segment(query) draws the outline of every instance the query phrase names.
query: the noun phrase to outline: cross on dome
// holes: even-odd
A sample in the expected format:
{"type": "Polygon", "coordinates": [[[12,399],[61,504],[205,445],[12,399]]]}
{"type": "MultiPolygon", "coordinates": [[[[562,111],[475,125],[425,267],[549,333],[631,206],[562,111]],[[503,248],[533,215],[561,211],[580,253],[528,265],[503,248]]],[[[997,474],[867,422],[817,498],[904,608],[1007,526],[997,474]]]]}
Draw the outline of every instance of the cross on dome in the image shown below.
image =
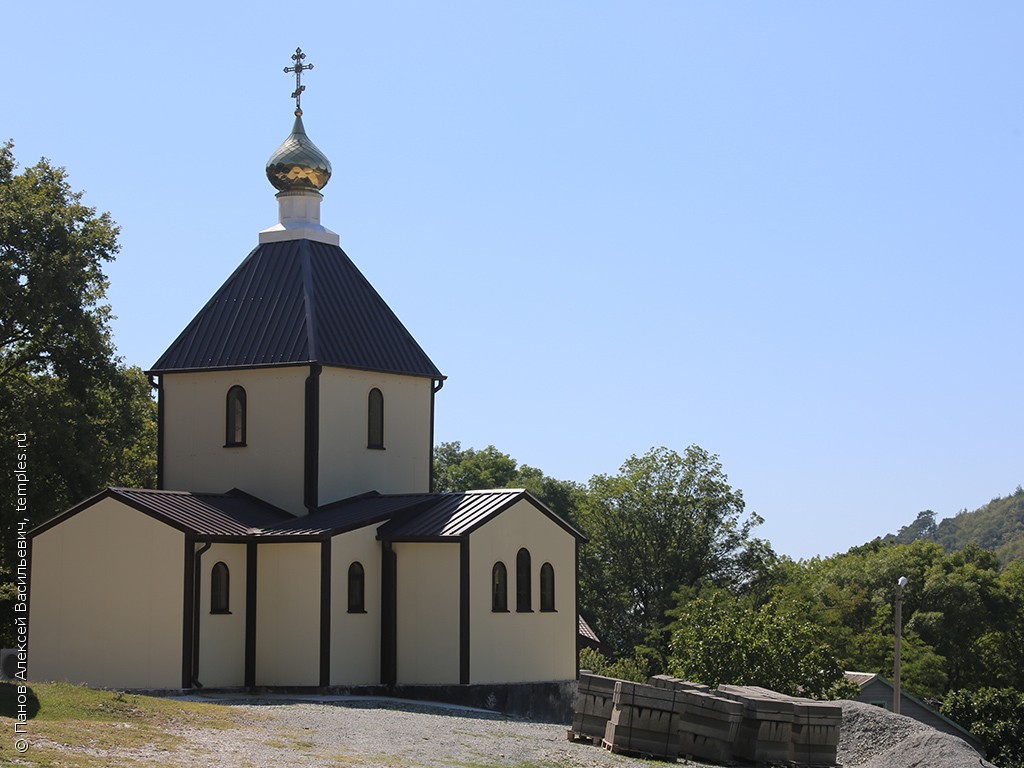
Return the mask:
{"type": "Polygon", "coordinates": [[[301,84],[301,75],[303,71],[314,69],[314,64],[305,65],[301,63],[306,59],[306,54],[302,52],[301,48],[297,47],[295,52],[291,57],[295,64],[293,67],[285,67],[283,71],[286,73],[295,73],[296,81],[296,86],[295,90],[290,96],[296,100],[296,108],[295,112],[296,116],[301,116],[302,112],[300,104],[301,97],[301,93],[305,90],[305,86],[301,84]]]}

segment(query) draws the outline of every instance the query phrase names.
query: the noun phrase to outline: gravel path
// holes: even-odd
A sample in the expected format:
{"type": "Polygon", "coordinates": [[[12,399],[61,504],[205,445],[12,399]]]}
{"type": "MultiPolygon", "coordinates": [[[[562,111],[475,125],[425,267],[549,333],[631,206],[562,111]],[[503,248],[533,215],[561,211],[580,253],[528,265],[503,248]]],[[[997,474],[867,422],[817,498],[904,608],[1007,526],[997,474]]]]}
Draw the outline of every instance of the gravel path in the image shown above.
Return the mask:
{"type": "MultiPolygon", "coordinates": [[[[248,724],[238,729],[182,729],[188,745],[163,763],[234,768],[352,766],[382,767],[469,768],[592,768],[666,765],[617,755],[588,744],[567,741],[566,726],[522,721],[484,712],[394,700],[277,701],[259,700],[233,704],[248,724]]],[[[857,702],[843,702],[844,715],[838,762],[849,768],[975,768],[983,763],[967,744],[905,717],[857,702]]],[[[692,767],[711,764],[688,762],[692,767]]]]}

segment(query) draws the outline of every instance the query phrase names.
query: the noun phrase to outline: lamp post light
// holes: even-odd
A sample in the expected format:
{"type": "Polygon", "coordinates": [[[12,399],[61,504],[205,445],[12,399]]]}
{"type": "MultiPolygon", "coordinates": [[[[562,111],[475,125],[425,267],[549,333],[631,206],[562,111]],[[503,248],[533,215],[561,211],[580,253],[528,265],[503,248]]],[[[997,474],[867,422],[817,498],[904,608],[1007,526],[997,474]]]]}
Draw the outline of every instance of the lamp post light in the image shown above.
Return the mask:
{"type": "Polygon", "coordinates": [[[899,715],[901,699],[901,658],[902,644],[901,640],[902,620],[902,603],[903,589],[909,581],[906,577],[899,577],[897,584],[895,602],[895,648],[893,692],[893,712],[899,715]]]}

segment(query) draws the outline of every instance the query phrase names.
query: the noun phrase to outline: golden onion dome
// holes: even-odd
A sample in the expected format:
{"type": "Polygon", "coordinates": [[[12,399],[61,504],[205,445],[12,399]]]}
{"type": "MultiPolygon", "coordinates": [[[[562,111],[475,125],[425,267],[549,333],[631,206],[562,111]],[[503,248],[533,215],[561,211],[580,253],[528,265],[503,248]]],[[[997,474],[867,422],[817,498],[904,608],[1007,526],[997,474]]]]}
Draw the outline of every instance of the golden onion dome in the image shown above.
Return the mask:
{"type": "Polygon", "coordinates": [[[301,118],[301,112],[296,109],[296,117],[292,132],[273,154],[267,164],[266,171],[269,180],[275,188],[282,192],[304,190],[320,191],[329,181],[332,171],[329,160],[306,135],[301,118]]]}

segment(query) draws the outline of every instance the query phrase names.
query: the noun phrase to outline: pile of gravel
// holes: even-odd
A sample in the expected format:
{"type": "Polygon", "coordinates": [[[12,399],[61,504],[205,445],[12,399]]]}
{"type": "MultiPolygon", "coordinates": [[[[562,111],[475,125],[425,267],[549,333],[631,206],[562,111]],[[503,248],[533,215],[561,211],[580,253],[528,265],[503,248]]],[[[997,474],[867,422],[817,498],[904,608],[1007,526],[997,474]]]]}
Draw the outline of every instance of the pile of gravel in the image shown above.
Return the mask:
{"type": "Polygon", "coordinates": [[[993,765],[981,759],[978,753],[964,741],[905,716],[895,714],[879,707],[852,701],[842,701],[843,715],[838,752],[838,763],[847,768],[963,768],[993,765]]]}
{"type": "MultiPolygon", "coordinates": [[[[350,765],[365,768],[449,768],[454,765],[484,768],[521,768],[527,766],[570,768],[630,768],[652,765],[665,765],[613,754],[597,746],[567,741],[565,725],[532,722],[471,709],[384,699],[351,700],[346,697],[308,697],[300,700],[283,697],[209,697],[196,697],[232,705],[243,718],[239,728],[217,729],[183,727],[178,732],[185,740],[184,748],[162,759],[163,766],[216,765],[220,768],[250,768],[269,764],[286,768],[320,768],[325,765],[350,765]]],[[[843,715],[837,761],[845,768],[992,768],[966,742],[911,719],[859,702],[842,701],[843,715]]],[[[702,768],[713,764],[682,760],[683,765],[702,768]]]]}

